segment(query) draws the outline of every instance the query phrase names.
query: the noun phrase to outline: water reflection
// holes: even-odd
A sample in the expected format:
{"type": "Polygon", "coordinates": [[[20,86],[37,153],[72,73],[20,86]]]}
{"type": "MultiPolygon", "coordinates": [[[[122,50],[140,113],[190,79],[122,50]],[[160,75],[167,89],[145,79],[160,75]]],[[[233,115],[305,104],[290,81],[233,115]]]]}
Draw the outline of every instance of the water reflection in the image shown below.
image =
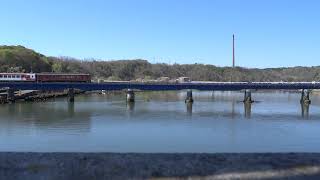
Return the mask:
{"type": "Polygon", "coordinates": [[[126,106],[128,111],[128,112],[133,113],[135,108],[135,102],[127,102],[126,106]]]}
{"type": "Polygon", "coordinates": [[[231,117],[233,120],[236,116],[235,109],[235,103],[236,103],[234,99],[232,100],[231,111],[231,117]]]}
{"type": "Polygon", "coordinates": [[[89,132],[91,124],[91,117],[93,112],[83,109],[85,110],[75,111],[75,102],[63,102],[31,103],[29,102],[25,103],[21,102],[21,103],[10,104],[1,106],[0,111],[1,116],[0,119],[0,123],[2,127],[9,131],[14,131],[18,130],[22,132],[26,129],[33,128],[38,128],[42,130],[50,129],[54,128],[55,131],[64,131],[85,132],[89,132]],[[7,126],[8,123],[11,126],[7,126]]]}
{"type": "Polygon", "coordinates": [[[244,102],[243,105],[244,103],[244,112],[245,118],[250,119],[251,117],[251,109],[252,103],[248,102],[244,102]]]}
{"type": "Polygon", "coordinates": [[[74,117],[75,113],[75,107],[74,109],[75,104],[73,100],[72,102],[69,102],[68,105],[68,111],[69,117],[72,117],[70,118],[74,117]]]}
{"type": "Polygon", "coordinates": [[[182,92],[169,92],[163,91],[165,92],[153,91],[147,91],[149,92],[137,93],[137,97],[138,96],[143,99],[143,100],[148,102],[152,100],[153,101],[161,101],[170,102],[179,101],[180,99],[185,97],[185,92],[181,91],[182,92]]]}
{"type": "Polygon", "coordinates": [[[310,104],[308,103],[300,103],[301,105],[301,117],[304,119],[309,119],[309,110],[310,104]]]}
{"type": "Polygon", "coordinates": [[[186,103],[187,113],[190,117],[192,114],[193,103],[192,102],[188,102],[186,103]]]}

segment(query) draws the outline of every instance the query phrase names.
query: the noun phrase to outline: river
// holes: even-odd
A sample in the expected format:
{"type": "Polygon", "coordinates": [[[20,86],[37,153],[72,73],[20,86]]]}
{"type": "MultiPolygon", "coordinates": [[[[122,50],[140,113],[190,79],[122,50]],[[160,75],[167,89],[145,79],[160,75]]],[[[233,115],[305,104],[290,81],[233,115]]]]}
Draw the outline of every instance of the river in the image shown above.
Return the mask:
{"type": "Polygon", "coordinates": [[[45,102],[18,102],[14,104],[8,104],[0,105],[0,151],[29,152],[152,152],[192,152],[196,153],[203,152],[209,153],[222,152],[320,152],[320,96],[311,95],[312,104],[308,107],[300,107],[300,93],[274,91],[260,92],[255,92],[251,95],[255,101],[251,106],[246,106],[241,101],[243,97],[243,92],[207,92],[193,91],[195,102],[191,105],[184,104],[185,91],[169,92],[136,92],[136,102],[127,104],[125,100],[125,94],[112,94],[107,95],[95,94],[87,94],[76,96],[74,103],[68,103],[66,98],[59,98],[45,102]]]}

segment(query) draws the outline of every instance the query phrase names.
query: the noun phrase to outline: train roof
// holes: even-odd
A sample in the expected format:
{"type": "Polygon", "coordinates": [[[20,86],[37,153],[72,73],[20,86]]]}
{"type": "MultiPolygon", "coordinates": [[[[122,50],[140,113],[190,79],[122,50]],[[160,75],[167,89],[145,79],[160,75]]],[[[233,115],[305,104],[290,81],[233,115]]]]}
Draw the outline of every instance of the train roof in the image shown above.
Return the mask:
{"type": "Polygon", "coordinates": [[[91,74],[79,73],[54,73],[45,72],[41,73],[36,73],[34,74],[47,75],[89,75],[91,74]]]}
{"type": "Polygon", "coordinates": [[[3,72],[3,73],[0,72],[1,75],[15,75],[20,74],[18,75],[29,74],[33,74],[40,75],[38,74],[43,75],[83,75],[90,76],[90,74],[80,73],[76,74],[78,73],[51,73],[47,72],[43,73],[19,73],[21,72],[13,73],[7,73],[3,72]]]}
{"type": "Polygon", "coordinates": [[[17,73],[0,73],[1,74],[7,74],[11,75],[12,74],[12,75],[17,74],[37,74],[35,73],[21,73],[17,72],[17,73]]]}

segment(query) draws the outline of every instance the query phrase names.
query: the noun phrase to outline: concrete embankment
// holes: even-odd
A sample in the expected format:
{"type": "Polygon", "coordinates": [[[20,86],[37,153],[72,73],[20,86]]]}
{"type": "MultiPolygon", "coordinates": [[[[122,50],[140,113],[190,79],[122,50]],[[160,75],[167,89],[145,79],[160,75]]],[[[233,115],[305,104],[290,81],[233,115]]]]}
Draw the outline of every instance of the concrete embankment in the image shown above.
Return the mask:
{"type": "Polygon", "coordinates": [[[6,153],[0,153],[0,179],[9,180],[36,180],[40,179],[53,180],[78,179],[76,180],[113,179],[111,180],[138,179],[170,180],[177,179],[278,179],[320,179],[320,154],[310,153],[273,153],[251,154],[250,153],[236,154],[170,154],[116,153],[6,153]]]}

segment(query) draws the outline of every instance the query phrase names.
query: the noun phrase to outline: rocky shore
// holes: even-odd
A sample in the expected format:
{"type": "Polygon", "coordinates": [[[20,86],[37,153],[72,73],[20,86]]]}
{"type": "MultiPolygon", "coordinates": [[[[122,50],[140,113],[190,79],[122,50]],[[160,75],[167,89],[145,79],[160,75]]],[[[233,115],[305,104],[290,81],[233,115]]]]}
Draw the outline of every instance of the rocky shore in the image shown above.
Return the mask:
{"type": "MultiPolygon", "coordinates": [[[[68,92],[66,91],[28,91],[27,93],[23,92],[20,94],[19,90],[14,96],[14,100],[13,101],[9,101],[6,96],[0,96],[0,104],[5,104],[9,103],[22,101],[35,102],[39,102],[48,101],[46,100],[62,97],[68,97],[68,92]]],[[[86,92],[79,90],[75,90],[74,94],[82,94],[86,92]]]]}
{"type": "Polygon", "coordinates": [[[75,179],[79,180],[110,179],[114,180],[137,179],[171,180],[176,179],[243,179],[320,179],[320,154],[316,153],[252,153],[230,154],[221,153],[213,154],[192,154],[176,153],[167,154],[121,153],[10,153],[2,152],[0,155],[0,179],[7,180],[57,180],[66,180],[75,179]]]}

